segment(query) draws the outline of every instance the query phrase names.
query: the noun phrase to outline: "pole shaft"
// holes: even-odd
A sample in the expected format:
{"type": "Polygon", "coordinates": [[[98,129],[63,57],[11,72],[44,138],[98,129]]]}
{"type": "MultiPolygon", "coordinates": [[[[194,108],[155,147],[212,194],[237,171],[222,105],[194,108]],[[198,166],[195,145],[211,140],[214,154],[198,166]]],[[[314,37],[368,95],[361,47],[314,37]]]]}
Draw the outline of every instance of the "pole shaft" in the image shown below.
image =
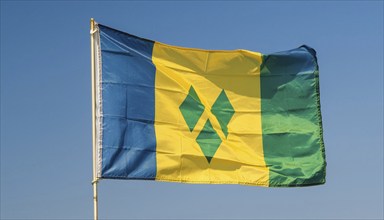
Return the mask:
{"type": "Polygon", "coordinates": [[[97,182],[94,182],[93,185],[93,195],[94,211],[94,220],[98,220],[98,195],[97,182]]]}
{"type": "Polygon", "coordinates": [[[94,220],[98,220],[98,195],[97,184],[98,182],[96,170],[96,121],[96,114],[95,85],[95,56],[94,35],[94,29],[95,23],[93,18],[92,17],[90,21],[91,35],[91,75],[92,87],[91,85],[92,91],[92,147],[93,175],[93,179],[92,183],[93,187],[93,192],[94,214],[94,220]]]}

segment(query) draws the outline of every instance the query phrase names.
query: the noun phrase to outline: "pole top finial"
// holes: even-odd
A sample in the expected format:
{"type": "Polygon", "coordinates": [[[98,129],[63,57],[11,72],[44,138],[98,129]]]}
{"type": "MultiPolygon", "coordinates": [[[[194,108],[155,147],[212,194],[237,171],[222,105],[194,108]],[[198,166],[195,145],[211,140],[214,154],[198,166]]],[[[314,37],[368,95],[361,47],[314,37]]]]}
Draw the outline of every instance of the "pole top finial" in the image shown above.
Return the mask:
{"type": "Polygon", "coordinates": [[[90,21],[91,34],[93,34],[95,23],[94,18],[91,18],[90,21]]]}

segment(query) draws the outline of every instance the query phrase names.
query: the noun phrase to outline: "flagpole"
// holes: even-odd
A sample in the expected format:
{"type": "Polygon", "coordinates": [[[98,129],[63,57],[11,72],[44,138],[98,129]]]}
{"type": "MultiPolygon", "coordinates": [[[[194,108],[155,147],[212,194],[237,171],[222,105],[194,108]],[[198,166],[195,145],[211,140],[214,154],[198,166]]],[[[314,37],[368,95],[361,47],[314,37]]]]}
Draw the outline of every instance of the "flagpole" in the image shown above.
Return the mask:
{"type": "Polygon", "coordinates": [[[95,22],[93,18],[92,17],[90,21],[91,45],[91,66],[92,96],[92,146],[93,174],[93,178],[92,182],[93,188],[93,193],[94,215],[94,220],[98,220],[98,190],[97,186],[98,182],[96,170],[96,125],[95,121],[96,115],[95,111],[96,113],[95,107],[96,109],[95,90],[95,56],[94,35],[95,31],[94,30],[95,22]]]}

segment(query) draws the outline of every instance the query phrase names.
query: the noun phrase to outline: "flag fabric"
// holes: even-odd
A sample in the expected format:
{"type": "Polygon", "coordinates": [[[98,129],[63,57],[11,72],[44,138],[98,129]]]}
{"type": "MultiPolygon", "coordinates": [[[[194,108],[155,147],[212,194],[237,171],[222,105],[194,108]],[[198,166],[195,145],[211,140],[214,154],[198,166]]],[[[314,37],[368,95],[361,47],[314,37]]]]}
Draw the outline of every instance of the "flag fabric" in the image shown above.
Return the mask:
{"type": "Polygon", "coordinates": [[[319,84],[319,73],[315,50],[307,46],[267,55],[246,50],[207,50],[177,47],[141,38],[98,24],[96,35],[96,98],[97,174],[99,179],[139,179],[191,183],[220,184],[239,184],[278,187],[304,186],[324,184],[326,167],[320,107],[319,84]]]}

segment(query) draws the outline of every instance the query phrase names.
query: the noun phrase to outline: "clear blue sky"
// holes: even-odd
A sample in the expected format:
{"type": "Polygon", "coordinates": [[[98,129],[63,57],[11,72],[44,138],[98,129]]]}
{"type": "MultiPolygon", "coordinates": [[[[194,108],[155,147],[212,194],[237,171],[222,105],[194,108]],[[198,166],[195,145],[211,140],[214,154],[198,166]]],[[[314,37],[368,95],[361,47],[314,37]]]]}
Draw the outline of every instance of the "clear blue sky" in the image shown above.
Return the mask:
{"type": "Polygon", "coordinates": [[[56,219],[88,219],[93,217],[92,194],[90,53],[89,20],[92,16],[100,23],[143,37],[175,45],[208,49],[235,49],[239,48],[268,53],[291,49],[306,44],[317,50],[320,69],[321,100],[327,161],[327,183],[321,186],[302,188],[268,188],[233,185],[196,185],[142,181],[124,181],[106,180],[99,182],[100,218],[190,218],[282,218],[286,219],[311,218],[322,219],[383,218],[383,1],[370,1],[268,2],[264,1],[250,2],[177,2],[71,1],[1,1],[1,215],[1,219],[56,219]]]}

